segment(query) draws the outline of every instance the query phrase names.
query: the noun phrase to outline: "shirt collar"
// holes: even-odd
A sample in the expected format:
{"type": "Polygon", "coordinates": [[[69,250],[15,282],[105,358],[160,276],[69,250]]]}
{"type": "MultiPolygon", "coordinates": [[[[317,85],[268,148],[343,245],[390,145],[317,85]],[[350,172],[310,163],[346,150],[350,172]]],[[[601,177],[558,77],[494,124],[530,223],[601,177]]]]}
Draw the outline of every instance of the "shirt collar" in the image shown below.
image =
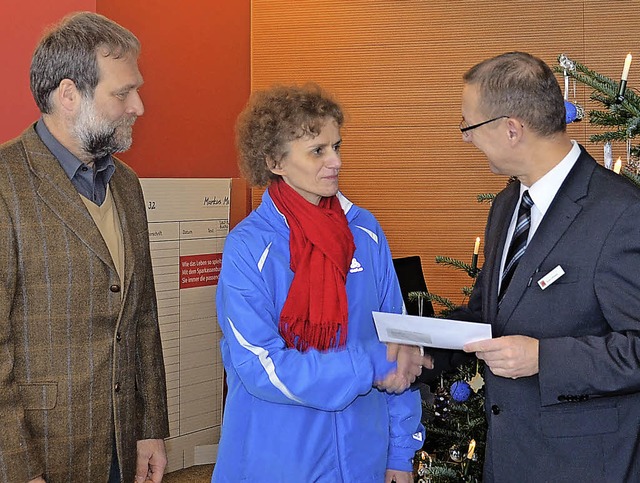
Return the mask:
{"type": "MultiPolygon", "coordinates": [[[[77,172],[84,164],[53,136],[41,117],[36,124],[35,128],[36,132],[45,145],[51,152],[58,161],[70,180],[73,179],[77,172]]],[[[115,164],[111,156],[107,156],[94,161],[96,172],[101,172],[107,170],[105,174],[107,178],[105,183],[108,183],[112,174],[115,169],[115,164]]]]}
{"type": "Polygon", "coordinates": [[[580,155],[581,151],[580,147],[576,141],[572,139],[572,148],[564,158],[553,168],[537,181],[530,187],[525,186],[521,183],[520,190],[520,198],[524,191],[528,190],[536,208],[544,215],[552,202],[559,189],[576,162],[580,155]]]}

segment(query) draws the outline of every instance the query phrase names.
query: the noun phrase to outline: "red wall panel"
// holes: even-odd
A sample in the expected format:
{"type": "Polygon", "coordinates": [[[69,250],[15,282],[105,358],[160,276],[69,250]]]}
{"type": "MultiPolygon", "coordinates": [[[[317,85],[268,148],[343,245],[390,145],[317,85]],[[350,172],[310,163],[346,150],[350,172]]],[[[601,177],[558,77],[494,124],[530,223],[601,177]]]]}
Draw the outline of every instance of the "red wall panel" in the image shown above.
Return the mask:
{"type": "Polygon", "coordinates": [[[237,0],[230,2],[195,0],[180,2],[165,0],[148,1],[140,0],[58,0],[51,2],[40,0],[22,0],[18,2],[3,1],[0,10],[0,55],[3,65],[0,81],[0,143],[22,132],[39,114],[29,91],[29,66],[33,49],[44,28],[70,12],[80,10],[96,11],[113,19],[133,31],[143,43],[140,67],[146,82],[141,91],[146,111],[135,125],[133,148],[120,156],[143,177],[239,177],[235,156],[233,126],[237,115],[244,105],[250,92],[250,0],[237,0]]]}
{"type": "Polygon", "coordinates": [[[250,92],[250,0],[219,1],[193,0],[178,2],[167,0],[146,1],[140,0],[97,0],[97,12],[106,15],[133,31],[142,42],[140,66],[145,82],[140,91],[145,107],[145,113],[135,125],[133,149],[120,156],[143,177],[239,177],[235,154],[233,126],[237,115],[245,104],[250,92]]]}
{"type": "Polygon", "coordinates": [[[32,0],[9,1],[3,0],[0,9],[0,59],[2,59],[2,73],[0,77],[0,143],[17,136],[32,122],[38,118],[39,113],[31,95],[29,87],[29,70],[33,49],[47,26],[55,22],[68,13],[81,10],[96,11],[96,0],[58,0],[54,1],[32,0]]]}

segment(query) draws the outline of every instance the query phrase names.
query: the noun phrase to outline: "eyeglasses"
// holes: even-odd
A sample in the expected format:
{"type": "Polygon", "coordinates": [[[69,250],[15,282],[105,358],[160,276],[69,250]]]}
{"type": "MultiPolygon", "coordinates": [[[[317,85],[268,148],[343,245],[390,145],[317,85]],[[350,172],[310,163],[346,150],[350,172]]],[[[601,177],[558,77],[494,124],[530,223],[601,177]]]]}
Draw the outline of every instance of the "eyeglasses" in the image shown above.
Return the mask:
{"type": "Polygon", "coordinates": [[[472,125],[468,125],[466,121],[463,119],[459,125],[460,130],[463,134],[471,130],[475,129],[484,125],[495,121],[503,118],[507,118],[510,117],[506,115],[502,115],[485,121],[483,122],[472,125]]]}

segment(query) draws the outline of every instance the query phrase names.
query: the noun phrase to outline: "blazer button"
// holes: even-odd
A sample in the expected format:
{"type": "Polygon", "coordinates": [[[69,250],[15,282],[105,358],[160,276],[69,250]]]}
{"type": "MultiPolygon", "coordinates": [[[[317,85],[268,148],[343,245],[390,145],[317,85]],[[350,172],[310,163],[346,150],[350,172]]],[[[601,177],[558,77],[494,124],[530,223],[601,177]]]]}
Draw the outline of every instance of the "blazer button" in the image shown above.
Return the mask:
{"type": "Polygon", "coordinates": [[[114,386],[114,390],[117,394],[120,390],[120,386],[119,382],[116,382],[114,386]]]}
{"type": "Polygon", "coordinates": [[[491,411],[494,415],[498,415],[501,411],[500,407],[497,405],[492,405],[491,407],[491,411]]]}
{"type": "Polygon", "coordinates": [[[119,332],[117,332],[116,337],[116,341],[120,342],[122,338],[121,333],[119,332]]]}
{"type": "Polygon", "coordinates": [[[120,285],[114,284],[110,286],[110,291],[116,293],[120,291],[120,285]]]}
{"type": "Polygon", "coordinates": [[[563,402],[567,401],[567,396],[563,395],[560,395],[557,397],[558,401],[563,402]]]}

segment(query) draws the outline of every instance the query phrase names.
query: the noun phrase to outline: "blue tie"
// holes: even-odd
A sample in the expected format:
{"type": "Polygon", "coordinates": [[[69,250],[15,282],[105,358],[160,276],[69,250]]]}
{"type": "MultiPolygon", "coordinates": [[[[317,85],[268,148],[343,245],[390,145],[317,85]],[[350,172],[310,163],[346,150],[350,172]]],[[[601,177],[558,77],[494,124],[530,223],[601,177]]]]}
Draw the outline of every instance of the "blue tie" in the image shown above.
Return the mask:
{"type": "Polygon", "coordinates": [[[531,221],[531,208],[534,203],[528,191],[524,191],[518,212],[518,216],[514,232],[505,262],[505,267],[502,274],[500,293],[498,299],[500,303],[513,276],[518,264],[526,249],[531,221]]]}

